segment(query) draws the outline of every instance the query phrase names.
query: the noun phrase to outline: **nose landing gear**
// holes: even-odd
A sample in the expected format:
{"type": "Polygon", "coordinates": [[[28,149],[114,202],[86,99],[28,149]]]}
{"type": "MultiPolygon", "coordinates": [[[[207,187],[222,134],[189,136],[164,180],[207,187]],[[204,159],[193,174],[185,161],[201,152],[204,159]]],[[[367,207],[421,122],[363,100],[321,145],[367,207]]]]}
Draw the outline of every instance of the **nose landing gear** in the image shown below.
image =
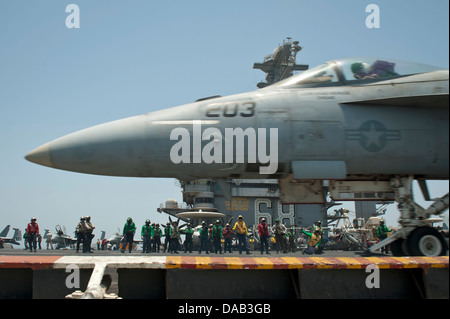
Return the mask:
{"type": "Polygon", "coordinates": [[[432,214],[439,215],[449,208],[449,195],[448,193],[442,197],[435,200],[429,208],[425,209],[413,201],[412,187],[413,175],[406,177],[398,177],[391,179],[391,185],[395,192],[399,210],[401,214],[399,222],[402,226],[401,230],[395,233],[386,239],[376,244],[369,248],[369,254],[377,250],[386,245],[391,244],[391,250],[394,256],[438,256],[445,255],[447,250],[447,245],[444,238],[436,229],[429,226],[430,222],[428,219],[432,214]]]}

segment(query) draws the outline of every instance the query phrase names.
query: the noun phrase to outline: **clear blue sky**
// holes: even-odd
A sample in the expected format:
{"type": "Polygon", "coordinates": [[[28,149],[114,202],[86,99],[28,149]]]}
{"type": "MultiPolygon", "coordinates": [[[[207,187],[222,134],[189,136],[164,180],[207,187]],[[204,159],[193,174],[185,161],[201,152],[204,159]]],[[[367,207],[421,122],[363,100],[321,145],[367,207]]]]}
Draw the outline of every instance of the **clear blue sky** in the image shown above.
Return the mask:
{"type": "MultiPolygon", "coordinates": [[[[355,56],[399,58],[448,68],[449,54],[449,2],[445,0],[420,1],[356,0],[332,0],[310,1],[290,0],[200,1],[96,0],[46,1],[0,0],[0,146],[0,229],[7,224],[24,229],[32,216],[37,216],[41,229],[48,228],[53,231],[56,224],[64,225],[72,232],[81,215],[90,215],[98,230],[106,230],[109,237],[131,215],[140,227],[146,218],[159,222],[167,222],[167,217],[156,212],[157,207],[168,198],[174,198],[181,202],[181,192],[174,179],[154,179],[120,178],[85,175],[46,168],[27,162],[23,156],[34,148],[58,137],[97,124],[191,102],[199,98],[217,94],[226,95],[253,90],[266,74],[252,68],[253,62],[259,62],[288,36],[299,41],[303,49],[296,62],[314,66],[331,59],[355,56]],[[66,5],[76,3],[80,9],[80,29],[66,29],[66,5]],[[376,3],[380,9],[380,29],[366,29],[366,5],[376,3]]],[[[432,196],[441,196],[448,191],[448,182],[432,183],[432,196]]],[[[395,206],[391,205],[388,219],[396,220],[395,206]]]]}

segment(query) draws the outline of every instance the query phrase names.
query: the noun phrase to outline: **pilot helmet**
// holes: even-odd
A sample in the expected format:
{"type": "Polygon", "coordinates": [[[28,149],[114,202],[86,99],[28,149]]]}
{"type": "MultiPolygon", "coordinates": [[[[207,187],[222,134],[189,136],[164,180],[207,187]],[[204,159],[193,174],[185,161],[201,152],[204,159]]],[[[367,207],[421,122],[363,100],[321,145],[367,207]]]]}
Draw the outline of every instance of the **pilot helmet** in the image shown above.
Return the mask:
{"type": "Polygon", "coordinates": [[[366,72],[368,71],[370,67],[369,64],[368,64],[364,62],[356,62],[351,65],[351,71],[355,74],[357,74],[363,71],[366,72]]]}

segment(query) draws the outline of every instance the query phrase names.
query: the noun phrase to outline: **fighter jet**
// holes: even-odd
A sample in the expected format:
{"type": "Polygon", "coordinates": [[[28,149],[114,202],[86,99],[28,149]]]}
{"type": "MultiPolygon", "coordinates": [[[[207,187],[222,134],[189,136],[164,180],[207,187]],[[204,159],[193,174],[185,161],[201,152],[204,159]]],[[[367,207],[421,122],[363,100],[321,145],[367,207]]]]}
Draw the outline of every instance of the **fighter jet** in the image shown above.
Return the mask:
{"type": "Polygon", "coordinates": [[[77,239],[68,235],[66,230],[65,227],[61,227],[60,225],[56,225],[55,228],[56,233],[52,234],[48,229],[45,229],[43,239],[46,240],[48,236],[51,236],[51,240],[52,244],[55,244],[55,249],[70,247],[76,243],[77,239]]]}
{"type": "MultiPolygon", "coordinates": [[[[119,249],[119,246],[123,241],[124,236],[121,232],[120,228],[118,228],[118,231],[111,236],[108,240],[108,244],[107,245],[108,249],[112,249],[114,247],[115,249],[119,249]]],[[[135,237],[133,241],[136,245],[142,243],[142,240],[136,238],[135,237]]],[[[140,229],[139,231],[139,236],[140,234],[140,229]]]]}
{"type": "Polygon", "coordinates": [[[19,241],[21,240],[21,231],[17,228],[13,228],[14,230],[14,235],[11,237],[7,237],[10,227],[10,225],[7,225],[2,231],[0,234],[0,238],[2,239],[4,243],[8,243],[18,245],[20,245],[19,241]]]}
{"type": "Polygon", "coordinates": [[[119,245],[123,240],[123,238],[124,236],[120,234],[120,229],[118,229],[118,231],[111,236],[108,240],[108,249],[111,249],[114,245],[118,250],[119,245]]]}
{"type": "Polygon", "coordinates": [[[433,214],[440,214],[449,207],[448,193],[437,200],[426,210],[413,201],[412,180],[418,180],[425,197],[429,197],[425,180],[449,180],[449,71],[425,65],[389,59],[351,58],[328,62],[259,90],[223,97],[204,98],[188,104],[107,123],[76,132],[47,143],[30,152],[26,157],[29,161],[53,168],[91,174],[115,176],[176,178],[184,181],[205,178],[216,179],[227,194],[226,180],[236,178],[275,178],[279,180],[281,200],[286,203],[324,203],[324,190],[328,189],[333,200],[397,200],[403,229],[379,244],[391,243],[396,255],[440,255],[446,252],[445,240],[426,221],[433,214]]]}

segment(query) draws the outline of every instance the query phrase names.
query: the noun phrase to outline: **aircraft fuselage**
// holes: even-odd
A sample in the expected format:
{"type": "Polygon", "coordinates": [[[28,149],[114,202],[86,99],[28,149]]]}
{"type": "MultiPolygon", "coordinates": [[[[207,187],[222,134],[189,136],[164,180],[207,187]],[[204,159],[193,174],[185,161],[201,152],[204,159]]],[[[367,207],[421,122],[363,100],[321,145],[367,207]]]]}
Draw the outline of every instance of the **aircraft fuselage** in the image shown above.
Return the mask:
{"type": "MultiPolygon", "coordinates": [[[[27,159],[49,167],[90,174],[138,177],[172,177],[184,180],[203,178],[283,178],[291,174],[297,180],[344,179],[372,179],[400,175],[411,175],[427,179],[449,179],[448,70],[442,70],[383,80],[315,85],[276,85],[247,93],[201,100],[197,102],[103,124],[70,134],[43,145],[27,155],[27,159]]],[[[313,80],[325,78],[317,75],[313,80]]]]}

